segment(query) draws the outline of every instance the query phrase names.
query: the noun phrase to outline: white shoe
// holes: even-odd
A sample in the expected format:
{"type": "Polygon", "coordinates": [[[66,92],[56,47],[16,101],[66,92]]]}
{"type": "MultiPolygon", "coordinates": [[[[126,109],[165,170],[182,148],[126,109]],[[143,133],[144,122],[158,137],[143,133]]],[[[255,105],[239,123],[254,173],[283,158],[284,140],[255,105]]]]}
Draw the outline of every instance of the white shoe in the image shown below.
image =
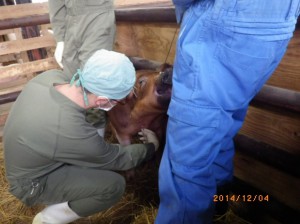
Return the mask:
{"type": "Polygon", "coordinates": [[[32,224],[67,224],[76,220],[80,218],[68,205],[68,201],[63,203],[51,205],[47,207],[37,214],[34,218],[32,224]]]}
{"type": "Polygon", "coordinates": [[[46,224],[42,222],[42,215],[43,214],[39,213],[34,217],[32,224],[46,224]]]}

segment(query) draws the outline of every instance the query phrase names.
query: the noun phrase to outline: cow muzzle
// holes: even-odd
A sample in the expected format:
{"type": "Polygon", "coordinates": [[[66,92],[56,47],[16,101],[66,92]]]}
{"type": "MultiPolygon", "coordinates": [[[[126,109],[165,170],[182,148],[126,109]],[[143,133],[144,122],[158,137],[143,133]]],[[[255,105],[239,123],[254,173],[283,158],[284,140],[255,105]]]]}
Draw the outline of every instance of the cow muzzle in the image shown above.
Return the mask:
{"type": "Polygon", "coordinates": [[[158,101],[161,106],[167,107],[169,104],[171,98],[172,84],[172,75],[173,71],[172,68],[168,68],[161,72],[160,73],[156,83],[156,90],[158,97],[158,101]]]}
{"type": "Polygon", "coordinates": [[[158,94],[162,95],[167,91],[169,91],[172,87],[172,79],[173,69],[171,68],[167,68],[167,69],[159,73],[159,76],[156,85],[157,86],[157,90],[158,94]]]}

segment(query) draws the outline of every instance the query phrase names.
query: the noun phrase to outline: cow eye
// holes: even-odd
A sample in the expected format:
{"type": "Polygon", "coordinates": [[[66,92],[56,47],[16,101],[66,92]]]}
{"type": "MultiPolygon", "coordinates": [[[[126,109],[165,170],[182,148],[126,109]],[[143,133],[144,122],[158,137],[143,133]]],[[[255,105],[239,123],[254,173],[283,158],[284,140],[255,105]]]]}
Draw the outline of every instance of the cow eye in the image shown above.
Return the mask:
{"type": "Polygon", "coordinates": [[[140,87],[140,88],[144,87],[147,81],[145,78],[141,78],[141,80],[140,78],[138,82],[140,87]]]}

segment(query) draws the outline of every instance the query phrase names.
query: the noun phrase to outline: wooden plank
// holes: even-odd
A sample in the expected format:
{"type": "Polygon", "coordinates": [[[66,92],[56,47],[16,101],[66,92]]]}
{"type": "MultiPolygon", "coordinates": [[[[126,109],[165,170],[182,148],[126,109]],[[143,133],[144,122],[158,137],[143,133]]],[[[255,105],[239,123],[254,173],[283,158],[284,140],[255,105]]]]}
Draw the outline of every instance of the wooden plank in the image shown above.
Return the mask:
{"type": "MultiPolygon", "coordinates": [[[[171,5],[170,1],[145,1],[144,3],[142,2],[138,3],[122,4],[122,6],[130,6],[131,8],[126,10],[122,10],[117,4],[116,7],[116,16],[117,20],[124,20],[142,22],[142,21],[155,22],[155,21],[160,22],[176,22],[175,19],[174,9],[171,5]],[[161,8],[158,6],[162,6],[162,2],[164,6],[169,6],[167,7],[161,8]],[[146,7],[152,7],[152,9],[146,7]],[[167,2],[169,4],[164,4],[167,2]],[[134,6],[137,8],[132,8],[134,6]]],[[[5,13],[2,18],[2,20],[0,16],[0,29],[19,27],[20,26],[25,26],[42,24],[50,22],[48,12],[47,10],[42,10],[38,13],[34,14],[28,13],[29,14],[23,13],[20,17],[16,16],[12,17],[5,16],[5,13]]],[[[11,6],[7,7],[14,7],[14,11],[17,10],[18,12],[20,7],[28,4],[21,4],[23,5],[11,6]]],[[[6,7],[4,12],[9,11],[6,7]]],[[[44,2],[40,4],[45,4],[44,2]]]]}
{"type": "Polygon", "coordinates": [[[8,113],[6,112],[9,111],[13,104],[13,103],[14,102],[0,105],[0,114],[8,113]]]}
{"type": "Polygon", "coordinates": [[[153,8],[146,7],[142,8],[141,7],[137,8],[115,9],[116,20],[118,21],[145,23],[149,22],[154,23],[176,23],[175,9],[170,7],[151,7],[153,8]]]}
{"type": "Polygon", "coordinates": [[[267,83],[278,87],[285,88],[297,91],[300,91],[300,76],[299,78],[300,70],[300,65],[299,61],[300,55],[300,29],[299,29],[295,31],[294,36],[291,40],[288,47],[287,51],[278,67],[273,74],[270,79],[267,83]]]}
{"type": "MultiPolygon", "coordinates": [[[[299,189],[300,183],[300,179],[292,176],[288,174],[274,168],[266,165],[250,157],[237,152],[235,156],[234,161],[235,168],[234,175],[238,178],[268,194],[271,201],[272,197],[284,204],[289,206],[299,211],[300,211],[300,193],[299,189]]],[[[297,169],[297,167],[294,168],[297,169]]]]}
{"type": "MultiPolygon", "coordinates": [[[[19,58],[18,62],[20,63],[24,63],[29,61],[28,55],[27,52],[23,51],[25,52],[20,52],[19,54],[15,54],[19,56],[19,58]]],[[[16,39],[18,40],[23,39],[22,30],[21,28],[16,28],[14,29],[15,31],[16,39]]]]}
{"type": "Polygon", "coordinates": [[[10,110],[13,104],[13,102],[9,103],[0,105],[0,141],[2,145],[2,143],[3,129],[8,116],[10,110]]]}
{"type": "Polygon", "coordinates": [[[133,8],[131,7],[149,6],[154,6],[152,5],[159,6],[172,6],[173,4],[171,0],[129,0],[131,1],[125,0],[115,0],[114,3],[115,7],[118,8],[123,8],[128,7],[133,8]]]}
{"type": "MultiPolygon", "coordinates": [[[[18,62],[18,63],[22,63],[29,60],[28,59],[27,52],[23,52],[19,53],[13,53],[5,55],[1,55],[0,58],[0,63],[3,63],[7,65],[12,64],[18,62]]],[[[16,40],[23,39],[21,28],[16,28],[14,29],[4,30],[6,34],[6,41],[12,41],[16,40]]]]}
{"type": "Polygon", "coordinates": [[[0,35],[6,35],[12,33],[14,33],[14,29],[6,29],[4,30],[0,30],[0,35]]]}
{"type": "Polygon", "coordinates": [[[287,89],[274,86],[266,85],[264,85],[260,91],[255,97],[252,102],[257,103],[261,103],[266,104],[285,109],[291,110],[296,112],[300,112],[300,90],[299,92],[287,89]]]}
{"type": "MultiPolygon", "coordinates": [[[[39,26],[41,27],[40,28],[41,36],[45,36],[48,35],[53,37],[53,31],[51,30],[52,28],[51,29],[51,24],[43,24],[39,26]]],[[[53,46],[45,48],[46,53],[46,57],[52,57],[54,55],[55,51],[56,45],[53,46]]]]}
{"type": "Polygon", "coordinates": [[[11,19],[15,19],[24,17],[28,16],[39,15],[48,14],[48,3],[46,2],[44,3],[28,3],[11,6],[1,6],[0,9],[0,20],[11,19]],[[12,12],[13,9],[13,14],[12,12]]]}
{"type": "Polygon", "coordinates": [[[4,126],[8,116],[9,112],[8,110],[7,113],[2,113],[4,114],[0,113],[0,126],[4,126]]]}
{"type": "Polygon", "coordinates": [[[128,23],[117,23],[117,27],[116,38],[114,48],[115,51],[121,52],[127,55],[128,56],[141,56],[140,49],[137,44],[136,36],[134,30],[133,25],[132,25],[128,23]]]}
{"type": "Polygon", "coordinates": [[[161,68],[162,63],[156,62],[158,61],[147,60],[143,58],[137,57],[129,57],[129,58],[133,64],[135,68],[135,70],[143,70],[147,69],[152,70],[157,70],[160,66],[161,68]]]}
{"type": "Polygon", "coordinates": [[[300,169],[294,169],[300,165],[300,151],[296,154],[289,153],[284,150],[256,140],[240,134],[239,134],[234,138],[234,142],[236,150],[244,154],[244,155],[248,155],[263,163],[271,166],[285,172],[289,174],[300,178],[300,169]]]}
{"type": "Polygon", "coordinates": [[[142,51],[142,57],[152,60],[155,60],[161,62],[165,62],[167,58],[167,62],[172,63],[174,59],[175,55],[176,42],[179,30],[176,24],[167,25],[169,24],[162,25],[158,24],[145,24],[144,26],[140,24],[136,25],[134,29],[137,37],[137,42],[138,46],[142,51]]]}
{"type": "Polygon", "coordinates": [[[58,69],[59,67],[56,61],[53,57],[45,59],[29,62],[27,62],[23,64],[17,64],[0,68],[0,75],[1,73],[0,79],[0,83],[2,83],[7,82],[11,80],[15,80],[21,77],[31,73],[44,71],[52,69],[58,69]]]}
{"type": "Polygon", "coordinates": [[[55,46],[56,44],[55,40],[54,40],[53,36],[47,35],[46,36],[34,37],[34,38],[11,41],[8,41],[0,43],[0,56],[3,55],[11,53],[17,53],[23,51],[47,47],[55,46]]]}
{"type": "Polygon", "coordinates": [[[0,95],[0,104],[6,104],[12,102],[14,102],[17,98],[21,92],[21,90],[18,91],[9,93],[0,95]]]}
{"type": "MultiPolygon", "coordinates": [[[[47,14],[49,10],[48,7],[48,3],[46,2],[44,3],[28,3],[22,4],[15,6],[4,6],[0,7],[0,20],[8,19],[25,17],[27,16],[38,15],[47,14]],[[14,13],[11,13],[11,7],[14,7],[14,13]]],[[[120,8],[124,7],[143,6],[172,6],[173,4],[171,0],[132,0],[128,1],[124,0],[115,0],[114,3],[115,7],[120,8]]]]}
{"type": "Polygon", "coordinates": [[[13,103],[11,102],[12,103],[8,103],[0,105],[0,126],[4,126],[4,125],[6,121],[11,107],[12,107],[13,103]]]}
{"type": "MultiPolygon", "coordinates": [[[[136,8],[125,8],[127,9],[117,7],[115,10],[116,18],[117,21],[143,22],[167,22],[176,23],[175,12],[173,6],[166,6],[162,7],[154,3],[146,5],[139,4],[134,7],[136,8]]],[[[19,18],[15,17],[12,18],[0,19],[0,29],[4,29],[20,27],[27,26],[39,25],[43,24],[50,23],[49,15],[48,12],[44,14],[30,14],[19,18]]],[[[18,5],[16,6],[8,6],[13,7],[14,10],[20,6],[18,5]]]]}
{"type": "MultiPolygon", "coordinates": [[[[17,93],[21,91],[23,89],[24,85],[17,85],[19,86],[15,86],[10,88],[2,89],[0,89],[0,99],[1,97],[1,96],[6,95],[8,95],[12,93],[17,93]]],[[[5,100],[5,99],[1,99],[3,103],[5,100]]],[[[11,102],[10,100],[9,102],[11,102]]]]}
{"type": "Polygon", "coordinates": [[[31,26],[45,24],[50,23],[49,14],[45,14],[43,15],[28,16],[21,18],[20,18],[0,20],[0,29],[16,28],[21,27],[31,26]]]}
{"type": "MultiPolygon", "coordinates": [[[[28,82],[28,78],[26,76],[22,77],[21,76],[17,77],[18,76],[14,77],[16,79],[12,79],[5,81],[7,82],[2,82],[4,81],[0,80],[0,90],[8,89],[13,87],[26,84],[28,82]]],[[[0,98],[2,97],[0,94],[0,98]]]]}
{"type": "Polygon", "coordinates": [[[0,126],[0,140],[2,143],[3,131],[4,126],[0,126]]]}
{"type": "Polygon", "coordinates": [[[49,24],[44,24],[40,25],[41,36],[43,36],[48,35],[53,36],[52,25],[48,23],[49,24]]]}
{"type": "MultiPolygon", "coordinates": [[[[236,215],[241,218],[246,220],[251,223],[256,224],[282,224],[286,223],[291,224],[298,224],[297,219],[298,221],[299,212],[283,203],[280,202],[270,195],[269,196],[269,200],[260,201],[256,201],[230,200],[229,203],[231,211],[236,215]]],[[[229,195],[233,196],[237,196],[235,198],[239,195],[241,196],[246,195],[258,195],[265,196],[269,194],[262,191],[235,177],[233,180],[231,190],[232,194],[229,195]]]]}
{"type": "Polygon", "coordinates": [[[126,27],[130,24],[126,23],[118,23],[117,32],[118,34],[116,40],[117,45],[117,50],[130,56],[140,57],[160,62],[165,62],[166,58],[168,63],[172,64],[175,56],[176,42],[177,36],[179,31],[177,24],[153,24],[155,23],[147,24],[131,23],[130,25],[131,27],[129,31],[126,27]],[[129,45],[127,41],[131,39],[133,40],[129,42],[129,45]]]}
{"type": "Polygon", "coordinates": [[[275,147],[283,149],[287,152],[295,155],[299,155],[300,151],[300,114],[280,110],[276,110],[276,108],[261,108],[254,106],[250,106],[244,123],[239,133],[249,137],[258,141],[261,141],[275,147]]]}
{"type": "Polygon", "coordinates": [[[8,55],[4,55],[0,56],[0,63],[12,62],[16,62],[16,58],[14,54],[6,54],[8,55]]]}

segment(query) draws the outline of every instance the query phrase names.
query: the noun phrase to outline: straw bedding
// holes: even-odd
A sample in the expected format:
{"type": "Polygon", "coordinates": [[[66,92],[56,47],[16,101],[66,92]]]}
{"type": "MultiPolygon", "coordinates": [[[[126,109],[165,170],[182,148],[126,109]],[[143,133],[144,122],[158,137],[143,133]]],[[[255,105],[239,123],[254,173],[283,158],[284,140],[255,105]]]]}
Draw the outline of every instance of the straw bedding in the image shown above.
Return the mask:
{"type": "MultiPolygon", "coordinates": [[[[143,165],[137,169],[134,180],[128,180],[126,191],[121,201],[114,206],[107,210],[96,214],[92,216],[78,220],[74,224],[153,224],[156,214],[159,200],[158,193],[157,180],[158,176],[157,175],[160,156],[158,154],[155,159],[143,165]]],[[[30,224],[35,214],[43,208],[43,206],[26,207],[8,192],[8,185],[5,176],[3,152],[2,143],[0,143],[0,224],[30,224]]],[[[214,223],[222,224],[223,223],[238,223],[244,224],[248,223],[235,215],[229,210],[226,214],[220,217],[215,217],[214,223]]],[[[114,142],[117,140],[109,133],[106,137],[106,141],[114,142]]]]}

